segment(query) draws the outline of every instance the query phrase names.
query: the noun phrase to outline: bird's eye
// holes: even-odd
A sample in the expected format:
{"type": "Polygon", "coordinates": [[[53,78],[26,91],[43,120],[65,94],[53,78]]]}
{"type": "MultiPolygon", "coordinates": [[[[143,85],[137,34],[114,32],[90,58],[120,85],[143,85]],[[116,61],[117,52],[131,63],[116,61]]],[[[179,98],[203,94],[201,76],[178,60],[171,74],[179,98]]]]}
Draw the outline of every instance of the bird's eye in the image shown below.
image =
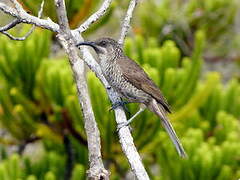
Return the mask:
{"type": "Polygon", "coordinates": [[[101,46],[106,46],[106,41],[102,41],[101,44],[101,46]]]}

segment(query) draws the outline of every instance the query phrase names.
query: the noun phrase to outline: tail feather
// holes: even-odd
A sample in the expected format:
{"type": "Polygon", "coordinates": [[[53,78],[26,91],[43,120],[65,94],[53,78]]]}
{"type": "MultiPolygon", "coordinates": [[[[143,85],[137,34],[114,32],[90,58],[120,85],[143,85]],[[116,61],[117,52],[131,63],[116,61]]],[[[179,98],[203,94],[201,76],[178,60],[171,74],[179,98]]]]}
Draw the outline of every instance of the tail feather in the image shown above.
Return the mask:
{"type": "Polygon", "coordinates": [[[148,107],[152,111],[161,118],[162,122],[161,120],[163,126],[167,132],[175,147],[179,155],[184,158],[185,157],[187,157],[187,154],[186,154],[184,149],[171,124],[168,120],[163,109],[162,109],[156,101],[156,100],[153,99],[151,103],[150,103],[148,107]]]}

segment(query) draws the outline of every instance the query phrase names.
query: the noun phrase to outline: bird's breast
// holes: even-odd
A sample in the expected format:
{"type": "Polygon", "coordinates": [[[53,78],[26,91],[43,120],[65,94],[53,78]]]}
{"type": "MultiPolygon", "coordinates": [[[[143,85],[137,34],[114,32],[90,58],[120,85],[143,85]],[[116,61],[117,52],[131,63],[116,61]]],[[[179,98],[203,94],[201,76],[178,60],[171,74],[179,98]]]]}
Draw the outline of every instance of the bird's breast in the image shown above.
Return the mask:
{"type": "Polygon", "coordinates": [[[100,66],[101,64],[101,68],[104,75],[107,80],[110,84],[110,85],[114,87],[118,87],[119,84],[123,83],[122,73],[121,73],[120,69],[116,63],[117,62],[110,62],[102,60],[100,66]]]}
{"type": "Polygon", "coordinates": [[[112,87],[125,98],[130,99],[137,102],[145,102],[149,100],[150,96],[144,92],[142,90],[138,89],[130,83],[125,79],[119,66],[116,62],[112,62],[110,63],[105,61],[101,61],[100,65],[104,76],[111,86],[112,87]]]}

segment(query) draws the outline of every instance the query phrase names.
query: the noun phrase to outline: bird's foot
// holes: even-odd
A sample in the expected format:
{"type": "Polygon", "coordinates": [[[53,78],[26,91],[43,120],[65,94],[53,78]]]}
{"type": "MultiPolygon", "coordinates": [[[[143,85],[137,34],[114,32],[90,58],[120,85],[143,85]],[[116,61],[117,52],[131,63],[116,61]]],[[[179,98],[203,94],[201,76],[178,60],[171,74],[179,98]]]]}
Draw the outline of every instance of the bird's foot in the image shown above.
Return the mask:
{"type": "Polygon", "coordinates": [[[124,127],[128,127],[131,132],[133,130],[129,124],[130,124],[127,120],[126,122],[118,123],[117,128],[117,132],[122,128],[124,127]]]}
{"type": "Polygon", "coordinates": [[[132,131],[132,127],[131,129],[130,124],[140,113],[144,111],[146,107],[144,106],[142,107],[141,105],[140,108],[138,112],[133,116],[125,122],[119,123],[117,126],[117,131],[119,131],[122,127],[129,126],[130,130],[131,131],[132,131]]]}
{"type": "Polygon", "coordinates": [[[130,113],[127,107],[126,108],[126,104],[130,103],[126,101],[119,101],[115,103],[114,103],[109,110],[109,111],[114,110],[118,107],[120,106],[123,107],[124,111],[125,111],[130,114],[130,113]]]}

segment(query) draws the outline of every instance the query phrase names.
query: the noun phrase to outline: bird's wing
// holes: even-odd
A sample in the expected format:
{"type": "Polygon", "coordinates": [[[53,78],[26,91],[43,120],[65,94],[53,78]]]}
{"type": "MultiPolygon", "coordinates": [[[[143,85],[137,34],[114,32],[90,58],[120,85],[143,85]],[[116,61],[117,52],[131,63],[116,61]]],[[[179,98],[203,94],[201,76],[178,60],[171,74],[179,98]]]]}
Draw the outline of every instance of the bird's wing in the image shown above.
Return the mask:
{"type": "Polygon", "coordinates": [[[142,90],[156,99],[157,102],[163,106],[166,111],[170,112],[170,107],[159,89],[156,85],[148,76],[145,72],[136,62],[125,56],[118,59],[118,63],[122,71],[124,78],[130,83],[137,88],[142,90]]]}

